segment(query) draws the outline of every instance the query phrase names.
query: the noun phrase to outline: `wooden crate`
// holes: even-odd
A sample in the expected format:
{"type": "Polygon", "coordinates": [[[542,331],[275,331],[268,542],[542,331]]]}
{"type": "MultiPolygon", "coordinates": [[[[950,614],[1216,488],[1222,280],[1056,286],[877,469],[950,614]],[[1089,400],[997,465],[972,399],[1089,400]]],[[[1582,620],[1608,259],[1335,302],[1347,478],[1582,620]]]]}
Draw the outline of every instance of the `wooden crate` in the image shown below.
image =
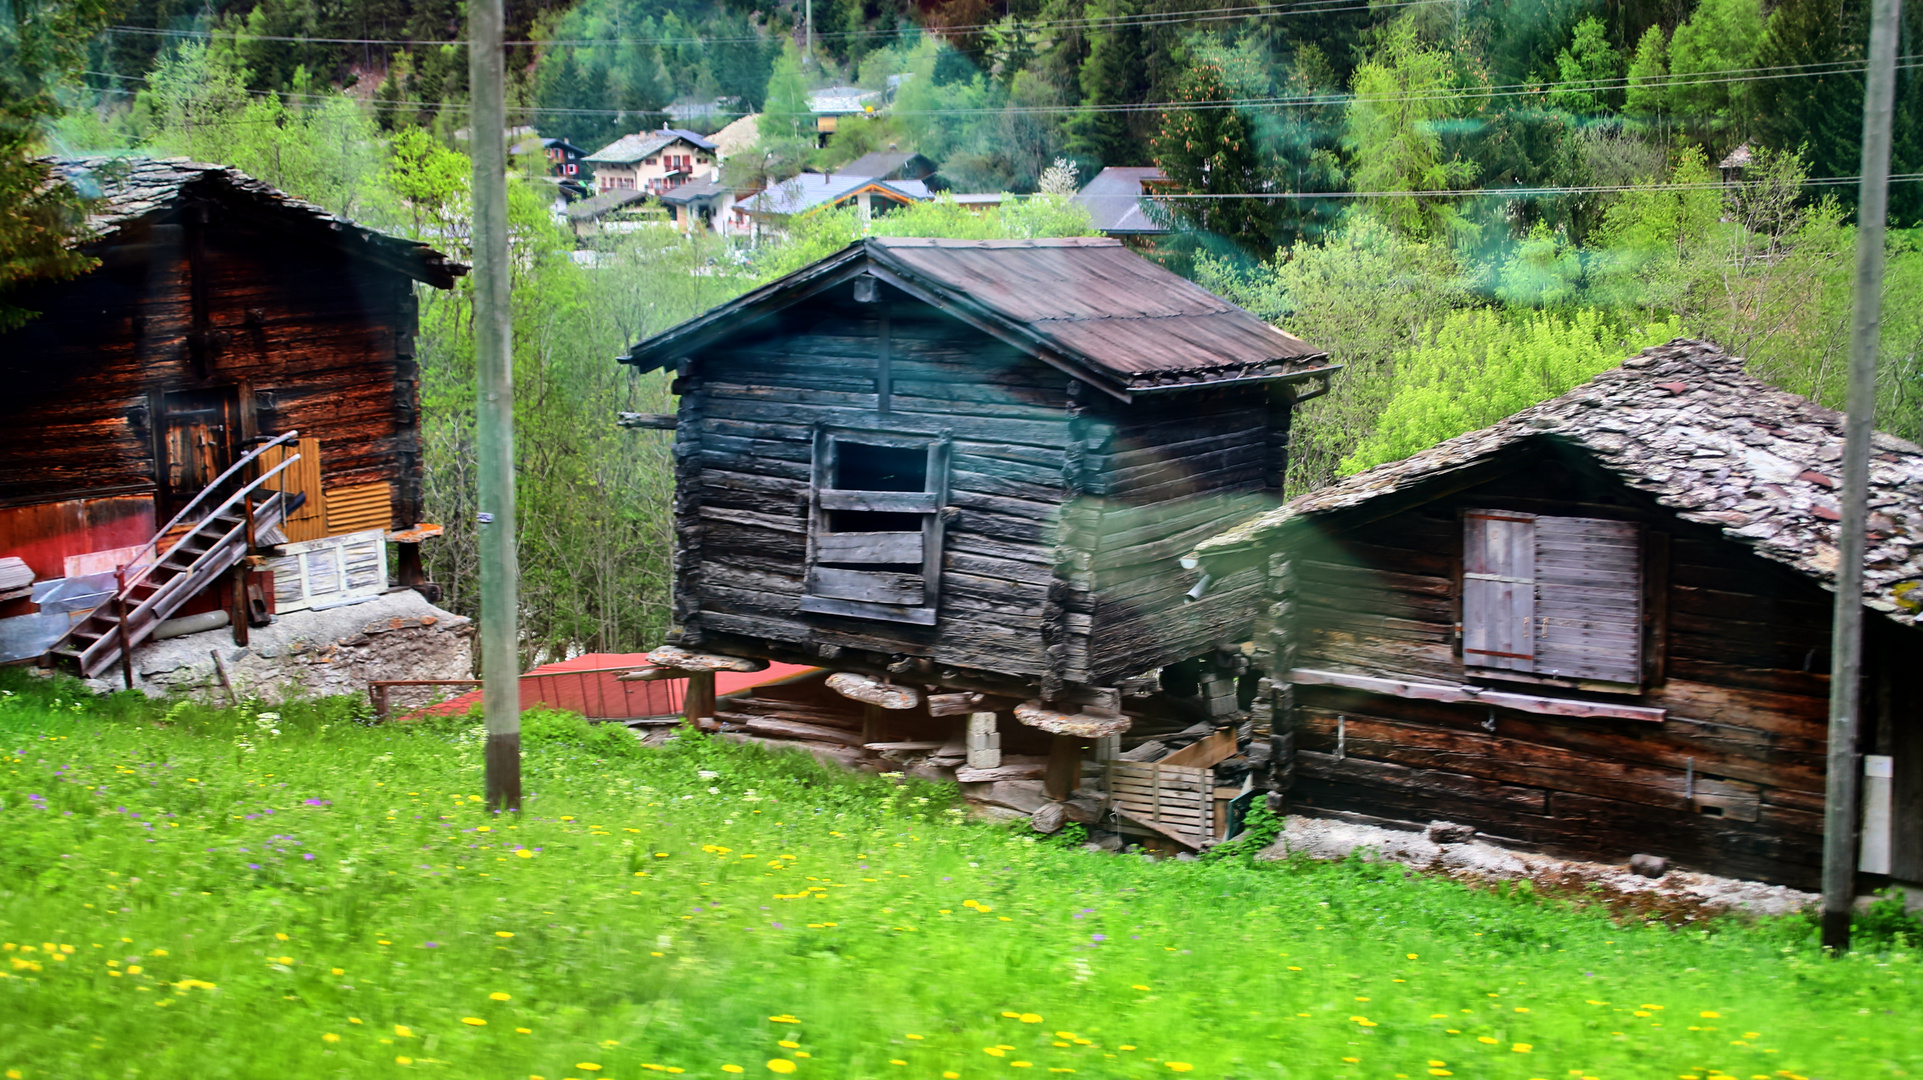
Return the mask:
{"type": "Polygon", "coordinates": [[[1236,754],[1238,742],[1232,729],[1210,735],[1157,762],[1106,761],[1105,766],[1109,809],[1117,814],[1118,828],[1125,834],[1151,836],[1158,833],[1193,848],[1206,839],[1224,839],[1234,817],[1228,805],[1249,790],[1246,778],[1240,786],[1217,784],[1214,766],[1236,754]]]}

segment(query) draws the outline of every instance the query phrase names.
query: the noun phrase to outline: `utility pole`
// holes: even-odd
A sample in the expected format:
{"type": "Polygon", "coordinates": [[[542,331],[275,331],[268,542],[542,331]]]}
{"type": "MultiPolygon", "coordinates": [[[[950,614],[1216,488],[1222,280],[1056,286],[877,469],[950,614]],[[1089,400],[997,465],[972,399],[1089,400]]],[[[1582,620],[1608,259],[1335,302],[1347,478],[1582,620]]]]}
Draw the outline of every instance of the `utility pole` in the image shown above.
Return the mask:
{"type": "Polygon", "coordinates": [[[1879,342],[1897,34],[1901,0],[1873,0],[1865,99],[1856,266],[1848,380],[1843,485],[1837,543],[1838,558],[1832,652],[1826,791],[1821,938],[1823,948],[1839,954],[1849,949],[1858,857],[1858,795],[1861,767],[1857,750],[1861,700],[1863,565],[1865,555],[1869,448],[1874,416],[1876,364],[1879,342]]]}
{"type": "Polygon", "coordinates": [[[518,577],[514,476],[512,376],[507,219],[503,30],[503,0],[473,0],[470,4],[470,66],[475,329],[479,471],[479,556],[481,567],[481,633],[484,711],[487,733],[485,753],[485,805],[493,812],[520,810],[521,788],[517,637],[518,577]]]}
{"type": "Polygon", "coordinates": [[[812,14],[812,0],[804,0],[804,64],[812,67],[813,59],[814,29],[812,14]]]}

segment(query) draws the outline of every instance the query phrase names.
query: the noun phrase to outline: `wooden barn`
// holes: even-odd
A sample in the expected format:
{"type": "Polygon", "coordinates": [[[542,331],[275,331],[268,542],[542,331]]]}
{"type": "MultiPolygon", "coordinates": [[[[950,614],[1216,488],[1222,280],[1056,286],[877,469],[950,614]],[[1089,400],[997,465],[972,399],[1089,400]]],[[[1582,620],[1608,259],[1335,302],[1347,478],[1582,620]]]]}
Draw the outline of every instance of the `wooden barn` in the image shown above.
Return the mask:
{"type": "MultiPolygon", "coordinates": [[[[1200,540],[1278,500],[1293,403],[1326,389],[1331,368],[1322,352],[1104,238],[1009,241],[869,239],[633,347],[626,362],[678,373],[679,417],[637,422],[676,425],[676,614],[681,646],[723,655],[824,665],[906,688],[894,701],[905,721],[922,691],[984,695],[973,710],[969,764],[990,762],[996,716],[1085,741],[1118,731],[1123,687],[1243,640],[1263,580],[1254,570],[1224,576],[1202,588],[1173,561],[1200,540]]],[[[932,737],[910,725],[895,730],[906,742],[932,737]]]]}
{"type": "MultiPolygon", "coordinates": [[[[13,559],[32,583],[9,593],[0,622],[0,658],[32,657],[89,611],[107,622],[125,600],[136,640],[166,617],[213,605],[214,582],[274,541],[272,593],[244,606],[295,609],[387,587],[386,542],[419,539],[422,470],[415,340],[417,283],[447,289],[465,268],[426,246],[361,227],[228,168],[182,161],[93,159],[60,162],[58,172],[92,199],[83,247],[100,265],[77,279],[39,286],[9,297],[40,316],[0,338],[0,373],[9,389],[0,405],[0,557],[13,559]]],[[[87,674],[98,674],[114,661],[119,628],[81,627],[80,634],[113,641],[87,654],[87,674]]],[[[417,547],[402,544],[402,576],[421,583],[417,547]]]]}
{"type": "MultiPolygon", "coordinates": [[[[1260,708],[1272,719],[1281,760],[1292,759],[1291,811],[1386,823],[1454,822],[1506,843],[1609,863],[1646,853],[1692,869],[1814,889],[1821,875],[1837,485],[1843,451],[1842,415],[1746,376],[1740,361],[1705,343],[1680,340],[1638,355],[1582,387],[1495,425],[1320,489],[1201,545],[1195,556],[1211,574],[1266,573],[1271,591],[1256,659],[1270,677],[1260,708]]],[[[1923,882],[1923,705],[1902,673],[1922,655],[1923,449],[1880,432],[1874,439],[1866,592],[1864,871],[1923,882]]]]}

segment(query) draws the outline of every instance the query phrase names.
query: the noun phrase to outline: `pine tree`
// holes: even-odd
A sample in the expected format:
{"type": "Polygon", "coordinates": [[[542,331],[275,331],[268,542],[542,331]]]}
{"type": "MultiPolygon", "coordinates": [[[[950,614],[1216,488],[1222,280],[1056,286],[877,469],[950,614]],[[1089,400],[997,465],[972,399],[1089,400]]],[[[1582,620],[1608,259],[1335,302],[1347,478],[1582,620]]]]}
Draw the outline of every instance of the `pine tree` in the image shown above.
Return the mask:
{"type": "MultiPolygon", "coordinates": [[[[1275,189],[1249,124],[1239,109],[1217,107],[1177,108],[1164,114],[1162,126],[1153,141],[1155,161],[1177,194],[1228,196],[1268,192],[1275,189]]],[[[1267,257],[1274,248],[1272,200],[1232,198],[1171,200],[1173,215],[1193,229],[1225,240],[1259,259],[1267,257]]],[[[1203,59],[1192,66],[1175,93],[1177,102],[1216,102],[1235,96],[1220,64],[1203,59]]]]}
{"type": "MultiPolygon", "coordinates": [[[[1853,175],[1860,167],[1864,75],[1858,70],[1840,70],[1846,61],[1862,62],[1867,34],[1860,5],[1849,5],[1839,20],[1833,0],[1785,0],[1769,18],[1768,29],[1755,57],[1758,67],[1783,69],[1781,76],[1760,80],[1753,89],[1757,118],[1752,132],[1762,146],[1783,151],[1803,151],[1815,176],[1853,175]]],[[[1853,205],[1856,193],[1853,186],[1835,194],[1853,205]]]]}
{"type": "Polygon", "coordinates": [[[1624,112],[1639,122],[1653,125],[1667,112],[1668,43],[1664,29],[1659,25],[1652,25],[1641,38],[1627,72],[1624,112]]]}
{"type": "Polygon", "coordinates": [[[1622,73],[1622,59],[1608,41],[1605,25],[1598,17],[1590,16],[1576,25],[1571,44],[1560,52],[1557,59],[1558,82],[1550,94],[1550,102],[1557,110],[1583,117],[1610,112],[1621,106],[1622,92],[1611,85],[1622,73]]]}
{"type": "MultiPolygon", "coordinates": [[[[1130,0],[1094,0],[1085,7],[1085,16],[1093,22],[1088,32],[1089,52],[1080,69],[1079,78],[1084,106],[1099,107],[1130,104],[1144,100],[1145,85],[1139,45],[1141,33],[1133,26],[1098,21],[1134,14],[1130,0]]],[[[1071,148],[1079,155],[1109,165],[1139,164],[1141,148],[1130,129],[1127,114],[1111,109],[1088,108],[1071,120],[1071,148]]]]}

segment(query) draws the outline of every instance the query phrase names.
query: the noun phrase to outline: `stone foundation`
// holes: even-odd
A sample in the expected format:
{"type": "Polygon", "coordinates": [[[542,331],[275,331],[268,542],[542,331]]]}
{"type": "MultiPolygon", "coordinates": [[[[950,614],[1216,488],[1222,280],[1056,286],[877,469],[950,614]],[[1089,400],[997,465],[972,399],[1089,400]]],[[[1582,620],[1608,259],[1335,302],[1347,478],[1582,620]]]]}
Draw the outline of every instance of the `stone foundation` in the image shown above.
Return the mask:
{"type": "MultiPolygon", "coordinates": [[[[212,654],[218,653],[237,696],[276,701],[292,697],[350,694],[365,697],[370,679],[462,679],[472,677],[472,621],[435,607],[411,589],[401,589],[346,606],[281,614],[271,626],[252,628],[248,647],[235,646],[230,627],[140,645],[134,652],[135,687],[155,698],[180,695],[226,703],[212,654]]],[[[110,692],[124,688],[117,671],[88,683],[95,691],[110,692]]]]}

